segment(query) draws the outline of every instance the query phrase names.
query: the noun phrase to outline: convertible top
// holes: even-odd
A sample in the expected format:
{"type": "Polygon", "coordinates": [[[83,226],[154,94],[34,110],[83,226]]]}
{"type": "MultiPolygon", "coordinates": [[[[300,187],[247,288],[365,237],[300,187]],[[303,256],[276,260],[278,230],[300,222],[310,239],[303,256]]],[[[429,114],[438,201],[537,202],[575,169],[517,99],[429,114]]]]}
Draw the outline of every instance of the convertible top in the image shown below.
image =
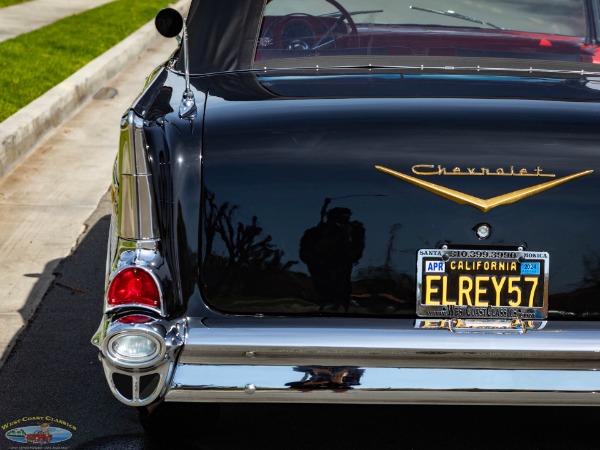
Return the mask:
{"type": "MultiPolygon", "coordinates": [[[[496,17],[492,14],[489,19],[504,26],[499,26],[455,12],[409,6],[393,0],[380,0],[368,2],[364,0],[346,1],[344,6],[336,0],[317,2],[323,8],[315,8],[311,2],[271,2],[267,0],[192,0],[187,20],[190,63],[190,73],[197,75],[258,69],[314,67],[361,67],[365,66],[429,68],[468,67],[525,69],[542,68],[547,71],[564,70],[582,71],[582,64],[597,63],[594,48],[589,45],[590,37],[595,35],[594,22],[584,19],[586,9],[582,6],[564,10],[565,0],[556,0],[557,5],[539,17],[524,7],[517,7],[509,0],[503,0],[509,7],[496,17]],[[553,25],[540,31],[539,20],[553,25]],[[364,10],[366,4],[375,9],[364,10]]],[[[183,73],[183,59],[179,58],[175,66],[183,73]]],[[[597,72],[597,66],[590,66],[587,71],[597,72]]],[[[488,15],[474,9],[471,14],[488,15]]],[[[486,4],[487,0],[475,3],[486,4]]]]}
{"type": "MultiPolygon", "coordinates": [[[[190,72],[195,73],[208,73],[241,70],[250,68],[255,50],[257,37],[260,27],[260,23],[265,0],[193,0],[190,9],[187,20],[189,32],[190,64],[190,72]]],[[[183,62],[180,58],[178,68],[183,70],[183,62]]]]}

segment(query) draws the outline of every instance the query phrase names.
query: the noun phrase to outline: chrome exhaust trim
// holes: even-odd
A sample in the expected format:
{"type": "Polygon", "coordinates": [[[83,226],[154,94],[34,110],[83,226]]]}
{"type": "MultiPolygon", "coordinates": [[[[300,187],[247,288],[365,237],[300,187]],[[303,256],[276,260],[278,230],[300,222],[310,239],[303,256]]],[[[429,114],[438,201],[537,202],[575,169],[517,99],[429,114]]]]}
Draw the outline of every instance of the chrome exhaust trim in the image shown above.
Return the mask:
{"type": "Polygon", "coordinates": [[[172,376],[174,367],[174,363],[171,361],[147,371],[137,371],[120,369],[114,366],[100,353],[100,358],[109,387],[114,396],[121,402],[129,406],[146,406],[165,394],[172,376]],[[157,377],[150,386],[149,392],[144,390],[142,381],[144,377],[151,377],[153,376],[157,377]],[[123,384],[119,385],[115,375],[121,375],[124,383],[130,384],[128,387],[130,394],[125,394],[123,384]]]}
{"type": "Polygon", "coordinates": [[[165,394],[171,382],[178,354],[183,344],[183,338],[185,334],[185,321],[169,322],[162,320],[155,320],[145,323],[122,323],[117,320],[109,325],[101,345],[100,357],[109,386],[114,396],[123,403],[130,406],[143,406],[151,403],[165,394]],[[146,360],[137,361],[130,359],[117,357],[108,347],[112,340],[123,336],[146,336],[159,344],[160,348],[146,360]]]}

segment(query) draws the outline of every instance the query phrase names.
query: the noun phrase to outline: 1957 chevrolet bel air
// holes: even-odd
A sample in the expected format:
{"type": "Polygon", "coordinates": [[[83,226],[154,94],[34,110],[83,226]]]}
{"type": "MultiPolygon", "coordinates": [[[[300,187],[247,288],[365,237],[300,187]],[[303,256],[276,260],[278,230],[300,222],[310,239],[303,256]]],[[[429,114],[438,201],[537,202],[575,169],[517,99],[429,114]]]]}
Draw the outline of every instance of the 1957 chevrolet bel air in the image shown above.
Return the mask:
{"type": "Polygon", "coordinates": [[[112,190],[114,208],[109,239],[104,316],[94,338],[110,389],[121,402],[141,408],[141,422],[150,430],[172,405],[198,401],[209,409],[222,402],[298,402],[600,405],[600,388],[600,101],[599,0],[415,0],[414,5],[403,0],[193,0],[185,22],[175,10],[161,10],[155,22],[163,35],[180,38],[179,50],[148,77],[146,87],[123,117],[112,190]]]}

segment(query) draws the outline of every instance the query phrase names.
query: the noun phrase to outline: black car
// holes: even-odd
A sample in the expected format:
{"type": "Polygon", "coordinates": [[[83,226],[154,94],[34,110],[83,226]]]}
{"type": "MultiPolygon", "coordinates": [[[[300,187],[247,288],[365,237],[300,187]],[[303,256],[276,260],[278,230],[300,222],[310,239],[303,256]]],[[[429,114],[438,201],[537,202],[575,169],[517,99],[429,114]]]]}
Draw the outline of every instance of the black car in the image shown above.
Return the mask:
{"type": "Polygon", "coordinates": [[[169,409],[185,402],[203,403],[208,418],[221,402],[301,402],[597,405],[600,382],[600,222],[600,73],[597,30],[598,1],[560,0],[487,1],[317,0],[193,0],[185,23],[175,10],[163,10],[156,18],[157,27],[167,37],[181,34],[179,51],[149,76],[146,87],[123,117],[113,183],[113,212],[109,242],[104,316],[93,342],[99,349],[110,390],[123,404],[140,407],[142,423],[151,431],[160,430],[169,409]]]}

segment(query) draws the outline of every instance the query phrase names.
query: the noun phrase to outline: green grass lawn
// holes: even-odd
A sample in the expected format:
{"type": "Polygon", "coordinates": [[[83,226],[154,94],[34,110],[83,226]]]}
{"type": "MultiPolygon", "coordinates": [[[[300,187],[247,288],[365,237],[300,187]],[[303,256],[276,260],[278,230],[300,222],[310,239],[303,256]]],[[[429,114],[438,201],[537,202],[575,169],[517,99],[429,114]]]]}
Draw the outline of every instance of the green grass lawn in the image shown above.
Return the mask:
{"type": "Polygon", "coordinates": [[[23,3],[30,0],[0,0],[0,8],[16,4],[23,3]]]}
{"type": "Polygon", "coordinates": [[[153,18],[158,11],[171,2],[164,0],[119,0],[77,15],[69,17],[33,32],[0,43],[0,123],[8,117],[71,75],[87,63],[118,43],[141,26],[153,18]]]}

